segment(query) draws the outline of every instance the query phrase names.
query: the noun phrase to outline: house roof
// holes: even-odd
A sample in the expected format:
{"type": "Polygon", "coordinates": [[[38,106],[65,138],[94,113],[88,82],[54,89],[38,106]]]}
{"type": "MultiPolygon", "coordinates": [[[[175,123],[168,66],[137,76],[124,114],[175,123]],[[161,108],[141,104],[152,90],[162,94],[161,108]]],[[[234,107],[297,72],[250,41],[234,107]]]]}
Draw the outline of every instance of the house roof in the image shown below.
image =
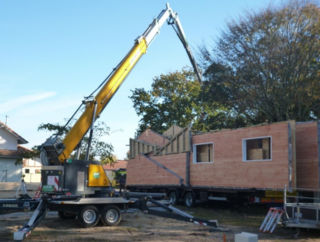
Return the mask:
{"type": "Polygon", "coordinates": [[[14,131],[4,123],[0,121],[0,128],[4,129],[17,138],[18,142],[18,144],[26,144],[29,142],[26,140],[14,131]]]}
{"type": "Polygon", "coordinates": [[[115,171],[121,169],[126,169],[127,167],[128,161],[124,160],[119,160],[111,164],[102,165],[104,166],[102,167],[106,170],[113,170],[115,171]]]}
{"type": "Polygon", "coordinates": [[[30,150],[24,147],[20,146],[19,145],[17,150],[10,150],[4,149],[0,149],[0,157],[3,158],[12,158],[16,159],[17,158],[21,158],[23,154],[24,153],[28,151],[30,151],[30,150]]]}

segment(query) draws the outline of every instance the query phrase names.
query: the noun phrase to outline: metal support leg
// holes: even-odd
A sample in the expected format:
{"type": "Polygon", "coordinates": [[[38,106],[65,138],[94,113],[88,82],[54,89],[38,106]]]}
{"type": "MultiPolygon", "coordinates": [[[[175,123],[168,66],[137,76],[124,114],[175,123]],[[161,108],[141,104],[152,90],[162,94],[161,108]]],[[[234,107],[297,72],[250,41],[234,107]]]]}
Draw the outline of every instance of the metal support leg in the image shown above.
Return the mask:
{"type": "Polygon", "coordinates": [[[41,221],[45,216],[46,215],[47,207],[47,202],[43,200],[41,200],[36,209],[27,223],[21,228],[16,232],[14,232],[14,240],[21,241],[31,234],[31,232],[41,221]]]}
{"type": "Polygon", "coordinates": [[[167,206],[158,201],[155,200],[149,197],[146,197],[145,200],[150,202],[164,209],[164,211],[158,210],[159,209],[154,209],[151,207],[147,207],[148,213],[160,216],[174,218],[174,219],[178,219],[194,223],[199,225],[210,226],[216,228],[218,227],[218,221],[216,220],[206,220],[198,218],[195,217],[179,209],[174,207],[171,205],[167,206]]]}

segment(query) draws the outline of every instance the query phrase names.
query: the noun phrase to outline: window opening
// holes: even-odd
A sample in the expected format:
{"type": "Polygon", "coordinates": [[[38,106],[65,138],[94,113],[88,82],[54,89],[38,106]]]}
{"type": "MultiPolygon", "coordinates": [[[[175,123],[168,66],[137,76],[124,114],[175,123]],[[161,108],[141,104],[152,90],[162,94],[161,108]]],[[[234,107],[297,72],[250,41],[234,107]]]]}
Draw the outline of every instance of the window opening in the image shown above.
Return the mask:
{"type": "Polygon", "coordinates": [[[212,162],[213,162],[213,144],[211,143],[207,144],[201,144],[195,145],[194,149],[195,155],[195,163],[212,162]]]}
{"type": "Polygon", "coordinates": [[[243,141],[244,147],[244,161],[257,160],[270,160],[271,158],[271,137],[265,137],[263,138],[247,139],[243,141]]]}

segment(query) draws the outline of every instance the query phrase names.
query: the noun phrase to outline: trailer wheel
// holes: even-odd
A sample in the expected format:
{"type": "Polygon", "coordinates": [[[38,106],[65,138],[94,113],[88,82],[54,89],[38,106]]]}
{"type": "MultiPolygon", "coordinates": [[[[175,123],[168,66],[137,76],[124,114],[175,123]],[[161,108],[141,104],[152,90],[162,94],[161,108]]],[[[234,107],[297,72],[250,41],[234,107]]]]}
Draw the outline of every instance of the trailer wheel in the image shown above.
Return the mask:
{"type": "Polygon", "coordinates": [[[116,206],[108,206],[104,208],[101,213],[101,220],[104,225],[109,226],[115,226],[119,224],[122,218],[121,215],[120,209],[116,206]]]}
{"type": "Polygon", "coordinates": [[[76,215],[72,213],[70,213],[63,211],[58,211],[59,218],[64,219],[75,219],[76,217],[76,215]]]}
{"type": "Polygon", "coordinates": [[[195,204],[195,198],[192,192],[187,192],[184,197],[184,201],[186,206],[189,207],[193,207],[195,204]]]}
{"type": "Polygon", "coordinates": [[[178,201],[177,193],[174,191],[172,191],[170,192],[168,198],[169,196],[169,200],[172,205],[176,205],[178,201]]]}
{"type": "Polygon", "coordinates": [[[94,206],[87,206],[83,207],[78,216],[78,220],[82,227],[92,227],[96,225],[98,223],[99,219],[99,213],[96,207],[94,206]]]}

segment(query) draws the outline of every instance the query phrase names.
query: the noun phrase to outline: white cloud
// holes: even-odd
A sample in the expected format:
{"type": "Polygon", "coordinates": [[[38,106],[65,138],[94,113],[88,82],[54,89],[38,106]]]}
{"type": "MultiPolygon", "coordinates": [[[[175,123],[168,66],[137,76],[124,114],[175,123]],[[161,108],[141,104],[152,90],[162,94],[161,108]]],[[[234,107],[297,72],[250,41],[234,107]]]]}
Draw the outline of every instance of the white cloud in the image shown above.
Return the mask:
{"type": "Polygon", "coordinates": [[[13,129],[20,135],[30,142],[25,146],[30,148],[36,145],[40,145],[50,136],[51,132],[38,131],[38,128],[41,123],[57,123],[64,124],[66,120],[75,110],[79,103],[78,98],[70,97],[62,98],[57,95],[53,98],[48,99],[33,103],[29,105],[25,105],[20,107],[9,113],[8,125],[13,129]]]}
{"type": "MultiPolygon", "coordinates": [[[[73,113],[81,102],[82,97],[78,94],[74,93],[72,95],[62,96],[52,92],[46,92],[42,93],[37,93],[33,95],[26,95],[13,99],[9,100],[4,103],[0,104],[0,113],[8,114],[8,125],[24,138],[30,142],[24,146],[29,148],[41,144],[50,136],[51,132],[38,131],[38,128],[41,123],[57,123],[64,124],[66,121],[73,113]]],[[[107,107],[105,111],[100,115],[99,121],[103,121],[110,127],[111,133],[109,136],[104,137],[104,141],[111,143],[114,147],[114,154],[120,159],[125,158],[128,150],[129,137],[134,137],[135,130],[139,119],[135,114],[133,108],[128,105],[126,109],[119,109],[119,102],[115,98],[107,107]],[[133,116],[128,123],[128,116],[133,116]]]]}
{"type": "Polygon", "coordinates": [[[38,93],[30,95],[26,95],[15,98],[0,104],[0,111],[1,113],[8,112],[21,107],[27,104],[36,102],[41,101],[45,99],[49,98],[57,94],[54,92],[44,92],[42,93],[38,93]]]}
{"type": "Polygon", "coordinates": [[[32,105],[29,105],[15,113],[23,117],[37,117],[36,120],[38,121],[44,119],[46,119],[46,117],[54,117],[57,121],[57,119],[62,120],[68,118],[75,110],[80,103],[79,102],[79,101],[74,98],[70,97],[62,98],[58,96],[54,98],[49,100],[48,100],[36,103],[32,105]]]}

